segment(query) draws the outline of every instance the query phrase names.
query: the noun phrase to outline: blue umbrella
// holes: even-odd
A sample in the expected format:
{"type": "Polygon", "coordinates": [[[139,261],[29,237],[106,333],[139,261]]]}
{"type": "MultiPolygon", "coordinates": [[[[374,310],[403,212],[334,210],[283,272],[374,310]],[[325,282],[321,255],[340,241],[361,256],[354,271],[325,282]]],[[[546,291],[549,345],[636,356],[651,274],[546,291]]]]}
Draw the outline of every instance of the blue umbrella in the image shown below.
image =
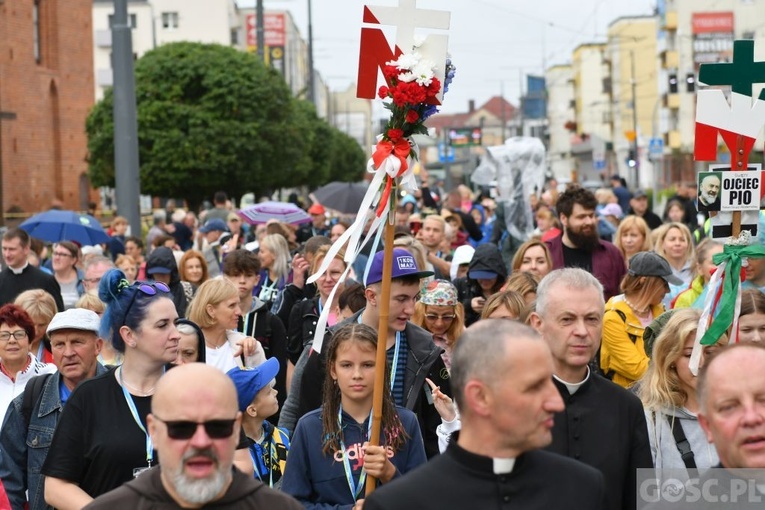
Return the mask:
{"type": "Polygon", "coordinates": [[[92,216],[71,211],[55,210],[50,210],[30,217],[19,226],[32,237],[51,242],[66,241],[74,241],[83,246],[87,246],[108,243],[110,239],[96,218],[92,216]]]}
{"type": "Polygon", "coordinates": [[[312,220],[310,215],[300,208],[292,203],[276,202],[263,202],[252,205],[240,210],[238,213],[244,220],[253,225],[267,223],[270,219],[275,219],[282,222],[290,224],[310,223],[312,220]]]}

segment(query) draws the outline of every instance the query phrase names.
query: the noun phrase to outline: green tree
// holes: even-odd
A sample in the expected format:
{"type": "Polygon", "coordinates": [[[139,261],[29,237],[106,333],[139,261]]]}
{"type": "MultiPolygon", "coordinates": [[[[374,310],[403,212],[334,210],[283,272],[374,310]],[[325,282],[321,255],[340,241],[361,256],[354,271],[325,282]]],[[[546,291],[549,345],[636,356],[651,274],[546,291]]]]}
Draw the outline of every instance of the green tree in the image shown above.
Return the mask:
{"type": "MultiPolygon", "coordinates": [[[[161,196],[185,197],[193,208],[219,188],[236,198],[251,190],[261,193],[286,181],[299,182],[310,170],[306,155],[314,139],[299,127],[305,116],[300,105],[293,99],[281,75],[267,68],[253,55],[220,45],[180,42],[161,46],[147,53],[137,62],[135,67],[141,188],[141,192],[161,196]]],[[[108,89],[103,100],[96,104],[87,120],[90,178],[95,186],[114,185],[113,110],[113,93],[108,89]]]]}
{"type": "Polygon", "coordinates": [[[329,128],[332,130],[331,143],[331,160],[328,179],[327,182],[335,181],[350,182],[357,182],[361,180],[365,174],[367,162],[371,154],[365,153],[354,138],[335,128],[329,128]]]}

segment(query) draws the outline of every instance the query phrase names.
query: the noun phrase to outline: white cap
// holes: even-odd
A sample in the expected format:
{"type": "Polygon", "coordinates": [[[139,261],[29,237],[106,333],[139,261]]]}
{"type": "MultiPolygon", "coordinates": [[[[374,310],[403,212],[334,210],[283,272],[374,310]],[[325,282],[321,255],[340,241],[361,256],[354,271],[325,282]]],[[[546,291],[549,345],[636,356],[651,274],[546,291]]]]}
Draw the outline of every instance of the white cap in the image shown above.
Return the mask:
{"type": "Polygon", "coordinates": [[[452,260],[452,264],[457,265],[467,264],[470,263],[473,257],[475,250],[472,246],[468,245],[464,245],[456,248],[454,252],[452,260]]]}
{"type": "Polygon", "coordinates": [[[56,314],[51,321],[47,329],[48,336],[53,332],[64,329],[70,329],[86,331],[91,331],[97,334],[99,333],[100,319],[96,313],[90,310],[79,308],[74,308],[56,314]]]}

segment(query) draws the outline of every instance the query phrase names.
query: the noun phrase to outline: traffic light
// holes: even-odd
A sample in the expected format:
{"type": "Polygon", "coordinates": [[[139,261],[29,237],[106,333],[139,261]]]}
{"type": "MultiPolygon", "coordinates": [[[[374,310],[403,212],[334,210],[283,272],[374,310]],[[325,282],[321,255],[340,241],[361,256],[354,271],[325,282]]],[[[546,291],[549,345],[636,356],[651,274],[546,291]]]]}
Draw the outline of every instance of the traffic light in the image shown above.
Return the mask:
{"type": "Polygon", "coordinates": [[[637,164],[636,154],[634,149],[630,149],[628,152],[628,156],[627,157],[626,162],[629,168],[635,168],[637,164]]]}
{"type": "Polygon", "coordinates": [[[695,74],[693,73],[688,73],[686,76],[686,91],[689,93],[693,93],[695,90],[695,74]]]}
{"type": "Polygon", "coordinates": [[[676,74],[670,74],[668,78],[669,84],[669,93],[673,94],[678,93],[678,79],[676,74]]]}

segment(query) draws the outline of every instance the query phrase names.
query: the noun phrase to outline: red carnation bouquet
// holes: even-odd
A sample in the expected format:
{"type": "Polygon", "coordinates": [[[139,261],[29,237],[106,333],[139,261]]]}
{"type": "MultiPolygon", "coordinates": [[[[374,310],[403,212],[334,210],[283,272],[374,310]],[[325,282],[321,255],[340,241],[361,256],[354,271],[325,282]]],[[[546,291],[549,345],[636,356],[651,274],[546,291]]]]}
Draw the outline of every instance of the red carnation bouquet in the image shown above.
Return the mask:
{"type": "Polygon", "coordinates": [[[368,165],[373,172],[382,168],[387,174],[382,196],[377,209],[378,217],[385,211],[395,178],[402,177],[411,185],[415,183],[409,159],[413,161],[418,159],[416,148],[409,138],[414,134],[427,134],[427,129],[424,124],[425,119],[434,111],[433,105],[438,104],[437,96],[441,89],[441,82],[434,76],[435,64],[416,53],[401,54],[397,60],[388,62],[382,70],[388,84],[379,88],[378,95],[381,99],[392,99],[383,104],[391,113],[385,131],[381,136],[368,165]]]}

